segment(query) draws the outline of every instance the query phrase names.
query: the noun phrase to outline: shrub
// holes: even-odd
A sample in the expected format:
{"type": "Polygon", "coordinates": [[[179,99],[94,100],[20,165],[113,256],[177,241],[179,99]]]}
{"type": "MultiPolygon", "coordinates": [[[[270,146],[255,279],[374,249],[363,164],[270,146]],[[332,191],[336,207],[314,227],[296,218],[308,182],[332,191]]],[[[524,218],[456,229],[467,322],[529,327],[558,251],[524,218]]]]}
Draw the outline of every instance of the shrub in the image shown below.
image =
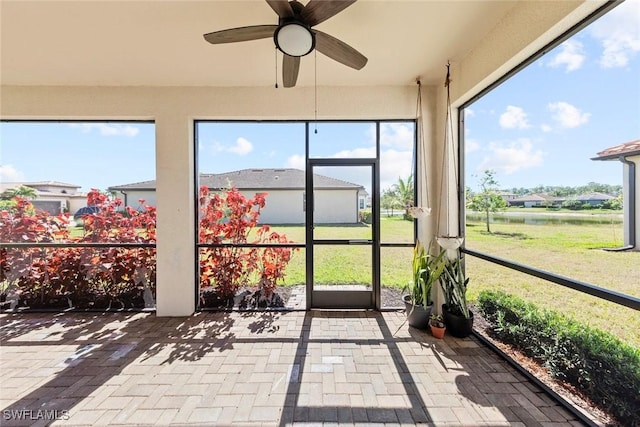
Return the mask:
{"type": "Polygon", "coordinates": [[[622,210],[623,206],[623,202],[622,195],[620,195],[612,199],[607,200],[602,203],[602,209],[618,210],[622,210]]]}
{"type": "Polygon", "coordinates": [[[491,325],[487,333],[499,340],[512,345],[545,365],[552,376],[567,382],[580,390],[596,404],[609,413],[624,425],[640,425],[640,372],[640,351],[622,342],[612,334],[584,325],[557,312],[541,309],[514,296],[498,291],[482,291],[478,298],[479,310],[491,325]]]}
{"type": "Polygon", "coordinates": [[[580,200],[570,199],[572,200],[567,200],[562,203],[562,208],[573,210],[579,210],[583,209],[583,204],[580,200]]]}
{"type": "Polygon", "coordinates": [[[118,208],[122,202],[118,199],[112,199],[96,190],[92,190],[87,197],[87,205],[99,207],[96,212],[83,216],[84,234],[77,238],[70,238],[68,226],[69,216],[65,214],[54,216],[42,211],[36,211],[27,199],[15,197],[12,211],[5,210],[0,212],[0,242],[47,242],[70,243],[69,247],[43,249],[37,248],[0,249],[0,293],[5,294],[13,293],[19,296],[20,303],[33,308],[69,308],[68,298],[76,308],[110,308],[115,301],[123,307],[139,306],[145,290],[155,293],[156,273],[155,248],[87,248],[73,247],[73,243],[155,243],[155,207],[147,206],[139,212],[127,207],[126,216],[118,208]]]}
{"type": "MultiPolygon", "coordinates": [[[[200,266],[201,282],[206,285],[215,286],[217,293],[224,299],[233,298],[240,287],[246,285],[252,280],[257,280],[259,287],[268,298],[276,287],[277,281],[284,278],[286,267],[290,260],[293,249],[288,247],[268,247],[264,248],[235,246],[212,246],[201,251],[200,266]]],[[[261,208],[266,204],[266,193],[258,193],[252,198],[248,199],[234,187],[220,194],[211,192],[203,185],[200,189],[200,220],[199,239],[200,243],[241,245],[252,244],[280,244],[291,243],[285,236],[270,230],[269,225],[261,225],[255,234],[256,238],[250,241],[251,231],[257,227],[261,208]]]]}
{"type": "Polygon", "coordinates": [[[361,210],[359,213],[359,218],[360,222],[367,224],[371,224],[372,222],[372,211],[370,210],[361,210]]]}

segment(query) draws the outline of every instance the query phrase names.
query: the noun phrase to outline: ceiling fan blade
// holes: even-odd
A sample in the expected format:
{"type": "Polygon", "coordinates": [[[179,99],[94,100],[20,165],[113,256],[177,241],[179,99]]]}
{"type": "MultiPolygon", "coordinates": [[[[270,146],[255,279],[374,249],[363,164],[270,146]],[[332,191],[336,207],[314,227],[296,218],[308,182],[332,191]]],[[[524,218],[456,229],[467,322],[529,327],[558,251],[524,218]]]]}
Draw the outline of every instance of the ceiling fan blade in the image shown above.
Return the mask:
{"type": "Polygon", "coordinates": [[[368,59],[352,47],[338,39],[320,31],[314,30],[316,43],[315,48],[321,53],[345,65],[358,70],[362,69],[367,63],[368,59]]]}
{"type": "Polygon", "coordinates": [[[300,57],[294,57],[284,54],[283,57],[283,84],[285,88],[294,87],[296,84],[299,70],[300,62],[300,57]]]}
{"type": "Polygon", "coordinates": [[[306,24],[312,27],[330,18],[343,10],[355,2],[357,0],[310,0],[301,12],[301,18],[306,24]]]}
{"type": "Polygon", "coordinates": [[[258,25],[256,26],[251,26],[241,27],[217,31],[205,34],[204,35],[205,40],[213,44],[217,44],[237,42],[254,40],[272,37],[278,25],[258,25]]]}
{"type": "Polygon", "coordinates": [[[294,14],[290,4],[287,0],[265,0],[269,5],[277,14],[281,18],[286,18],[293,17],[294,14]]]}

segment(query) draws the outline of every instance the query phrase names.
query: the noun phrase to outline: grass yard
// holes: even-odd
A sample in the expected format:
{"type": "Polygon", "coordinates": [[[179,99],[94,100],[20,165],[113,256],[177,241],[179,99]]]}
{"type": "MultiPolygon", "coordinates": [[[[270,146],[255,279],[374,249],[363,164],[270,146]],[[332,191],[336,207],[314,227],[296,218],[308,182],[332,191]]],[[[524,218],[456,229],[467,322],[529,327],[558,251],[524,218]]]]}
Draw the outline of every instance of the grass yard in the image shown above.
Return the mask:
{"type": "MultiPolygon", "coordinates": [[[[319,245],[315,251],[315,265],[322,267],[315,270],[315,282],[325,284],[340,284],[371,283],[371,246],[319,245]]],[[[411,277],[411,262],[413,248],[381,248],[381,279],[383,286],[400,288],[404,286],[411,277]]],[[[413,223],[397,217],[382,217],[381,222],[381,238],[382,242],[405,243],[413,243],[413,223]]],[[[317,225],[314,231],[316,239],[366,239],[371,238],[371,227],[362,225],[344,225],[340,226],[322,225],[317,225]]],[[[291,261],[287,269],[284,285],[293,285],[304,284],[306,280],[305,266],[306,258],[304,250],[299,250],[294,253],[291,261]]],[[[297,225],[272,225],[271,229],[280,233],[284,233],[288,239],[297,243],[305,243],[305,227],[297,225]]]]}
{"type": "MultiPolygon", "coordinates": [[[[542,269],[634,296],[640,296],[640,252],[606,252],[600,248],[621,246],[622,224],[559,225],[492,224],[492,234],[487,233],[482,222],[467,223],[466,247],[542,269]]],[[[468,256],[468,274],[471,279],[468,292],[471,300],[475,299],[480,291],[486,289],[497,289],[517,295],[540,306],[560,311],[581,321],[611,332],[627,342],[640,348],[640,314],[636,311],[557,285],[468,256]]]]}

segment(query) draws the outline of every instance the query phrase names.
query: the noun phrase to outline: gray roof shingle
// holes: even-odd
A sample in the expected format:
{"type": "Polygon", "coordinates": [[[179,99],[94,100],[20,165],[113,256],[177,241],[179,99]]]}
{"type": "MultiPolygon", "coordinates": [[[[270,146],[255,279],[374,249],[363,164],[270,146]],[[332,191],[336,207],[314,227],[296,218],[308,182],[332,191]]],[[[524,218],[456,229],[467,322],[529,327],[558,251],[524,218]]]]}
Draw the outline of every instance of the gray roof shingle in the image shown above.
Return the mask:
{"type": "MultiPolygon", "coordinates": [[[[265,190],[288,189],[305,189],[305,172],[299,169],[287,168],[280,169],[274,168],[264,168],[262,169],[246,169],[218,174],[200,174],[200,185],[206,185],[209,189],[226,188],[233,185],[240,190],[265,190]]],[[[314,174],[314,187],[320,189],[365,189],[360,185],[318,174],[314,174]]],[[[156,180],[150,180],[141,182],[108,187],[110,190],[156,190],[156,180]]]]}

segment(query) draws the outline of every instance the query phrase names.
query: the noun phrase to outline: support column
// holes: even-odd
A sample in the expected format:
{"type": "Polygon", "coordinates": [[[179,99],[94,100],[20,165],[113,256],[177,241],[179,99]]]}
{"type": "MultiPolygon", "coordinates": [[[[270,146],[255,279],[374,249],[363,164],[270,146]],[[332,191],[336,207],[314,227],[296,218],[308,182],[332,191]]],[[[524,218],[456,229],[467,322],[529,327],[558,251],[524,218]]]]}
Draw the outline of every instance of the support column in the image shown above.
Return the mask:
{"type": "Polygon", "coordinates": [[[157,223],[157,287],[156,292],[157,316],[188,316],[194,313],[196,292],[195,259],[194,196],[194,142],[193,121],[187,117],[179,114],[167,114],[156,119],[156,171],[157,223]]]}
{"type": "Polygon", "coordinates": [[[635,251],[640,251],[640,156],[632,156],[627,158],[621,157],[620,159],[623,163],[623,213],[624,235],[624,246],[633,246],[635,251]]]}

